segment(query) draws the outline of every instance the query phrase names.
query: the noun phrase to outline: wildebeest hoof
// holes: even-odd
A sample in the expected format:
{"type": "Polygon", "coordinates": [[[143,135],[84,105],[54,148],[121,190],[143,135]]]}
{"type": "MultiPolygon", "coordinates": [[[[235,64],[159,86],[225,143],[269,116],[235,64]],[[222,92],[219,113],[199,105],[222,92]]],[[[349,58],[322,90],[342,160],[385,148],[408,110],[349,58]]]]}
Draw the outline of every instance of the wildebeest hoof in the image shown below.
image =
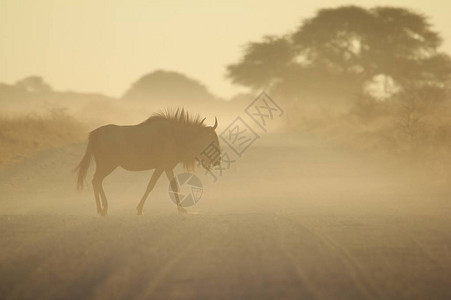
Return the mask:
{"type": "Polygon", "coordinates": [[[187,210],[184,208],[180,206],[178,206],[178,212],[181,213],[187,213],[187,210]]]}

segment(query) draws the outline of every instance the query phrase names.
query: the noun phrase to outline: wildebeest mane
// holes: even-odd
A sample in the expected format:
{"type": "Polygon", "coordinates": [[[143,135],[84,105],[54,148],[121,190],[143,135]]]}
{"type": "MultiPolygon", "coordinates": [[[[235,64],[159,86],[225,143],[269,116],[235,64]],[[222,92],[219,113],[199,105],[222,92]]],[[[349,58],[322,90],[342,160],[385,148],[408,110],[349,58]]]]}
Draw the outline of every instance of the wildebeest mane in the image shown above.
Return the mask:
{"type": "Polygon", "coordinates": [[[154,114],[140,124],[147,124],[156,120],[166,120],[182,125],[189,127],[193,126],[198,127],[208,127],[202,122],[206,119],[201,119],[201,116],[199,114],[193,115],[189,113],[183,108],[177,108],[176,110],[172,109],[168,109],[154,114]]]}

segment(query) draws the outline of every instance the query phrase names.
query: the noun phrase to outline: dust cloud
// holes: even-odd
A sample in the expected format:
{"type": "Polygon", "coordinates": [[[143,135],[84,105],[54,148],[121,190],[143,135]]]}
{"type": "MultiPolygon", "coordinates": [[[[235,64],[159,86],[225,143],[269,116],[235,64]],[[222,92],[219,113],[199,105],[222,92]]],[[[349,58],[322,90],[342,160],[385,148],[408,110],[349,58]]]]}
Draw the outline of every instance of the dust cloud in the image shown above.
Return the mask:
{"type": "Polygon", "coordinates": [[[55,89],[40,76],[31,76],[11,84],[0,84],[0,227],[0,299],[214,298],[367,299],[449,299],[451,270],[451,190],[451,145],[449,79],[451,68],[449,56],[440,52],[440,37],[422,15],[405,8],[346,6],[322,9],[289,35],[266,37],[243,48],[243,57],[227,67],[227,80],[249,89],[227,100],[213,94],[201,82],[177,71],[157,70],[143,75],[119,97],[55,89]],[[91,163],[84,176],[74,177],[74,171],[88,148],[88,133],[107,124],[123,125],[124,131],[102,131],[102,151],[84,160],[91,163]],[[174,189],[168,169],[176,176],[191,171],[202,184],[188,187],[178,180],[181,199],[191,193],[197,203],[178,206],[170,199],[174,189]],[[159,121],[169,119],[177,125],[140,131],[139,139],[127,138],[125,130],[134,130],[152,115],[159,121]],[[114,156],[117,160],[101,183],[90,184],[97,167],[114,156]],[[187,147],[201,135],[204,141],[219,143],[220,152],[203,152],[206,144],[187,147]],[[161,173],[144,205],[139,206],[151,176],[160,169],[161,173]],[[156,118],[154,114],[170,110],[172,114],[156,118]],[[77,191],[77,178],[84,185],[84,191],[77,191]],[[118,159],[127,149],[128,161],[118,159]]]}

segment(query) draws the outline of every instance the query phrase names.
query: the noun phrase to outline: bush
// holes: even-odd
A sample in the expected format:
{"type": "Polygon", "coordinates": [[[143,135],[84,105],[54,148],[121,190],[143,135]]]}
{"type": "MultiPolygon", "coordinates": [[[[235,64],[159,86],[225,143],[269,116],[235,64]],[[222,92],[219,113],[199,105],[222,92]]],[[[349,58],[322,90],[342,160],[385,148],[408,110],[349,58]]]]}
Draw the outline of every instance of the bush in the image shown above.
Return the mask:
{"type": "Polygon", "coordinates": [[[66,114],[64,109],[49,109],[45,116],[33,115],[13,117],[0,116],[0,167],[2,167],[21,160],[30,156],[39,151],[62,146],[81,141],[86,138],[86,130],[82,124],[66,114]]]}

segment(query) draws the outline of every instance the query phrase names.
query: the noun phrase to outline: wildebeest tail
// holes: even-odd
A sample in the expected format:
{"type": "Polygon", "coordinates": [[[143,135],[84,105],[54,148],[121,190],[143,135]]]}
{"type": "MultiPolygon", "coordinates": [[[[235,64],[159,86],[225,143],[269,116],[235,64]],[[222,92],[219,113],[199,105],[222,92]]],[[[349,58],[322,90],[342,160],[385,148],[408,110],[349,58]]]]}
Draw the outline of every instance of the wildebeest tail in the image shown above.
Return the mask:
{"type": "Polygon", "coordinates": [[[93,139],[92,132],[89,136],[89,141],[87,146],[86,151],[82,159],[75,169],[74,172],[76,174],[77,180],[77,187],[79,191],[82,191],[87,173],[91,162],[93,153],[92,150],[93,139]]]}

